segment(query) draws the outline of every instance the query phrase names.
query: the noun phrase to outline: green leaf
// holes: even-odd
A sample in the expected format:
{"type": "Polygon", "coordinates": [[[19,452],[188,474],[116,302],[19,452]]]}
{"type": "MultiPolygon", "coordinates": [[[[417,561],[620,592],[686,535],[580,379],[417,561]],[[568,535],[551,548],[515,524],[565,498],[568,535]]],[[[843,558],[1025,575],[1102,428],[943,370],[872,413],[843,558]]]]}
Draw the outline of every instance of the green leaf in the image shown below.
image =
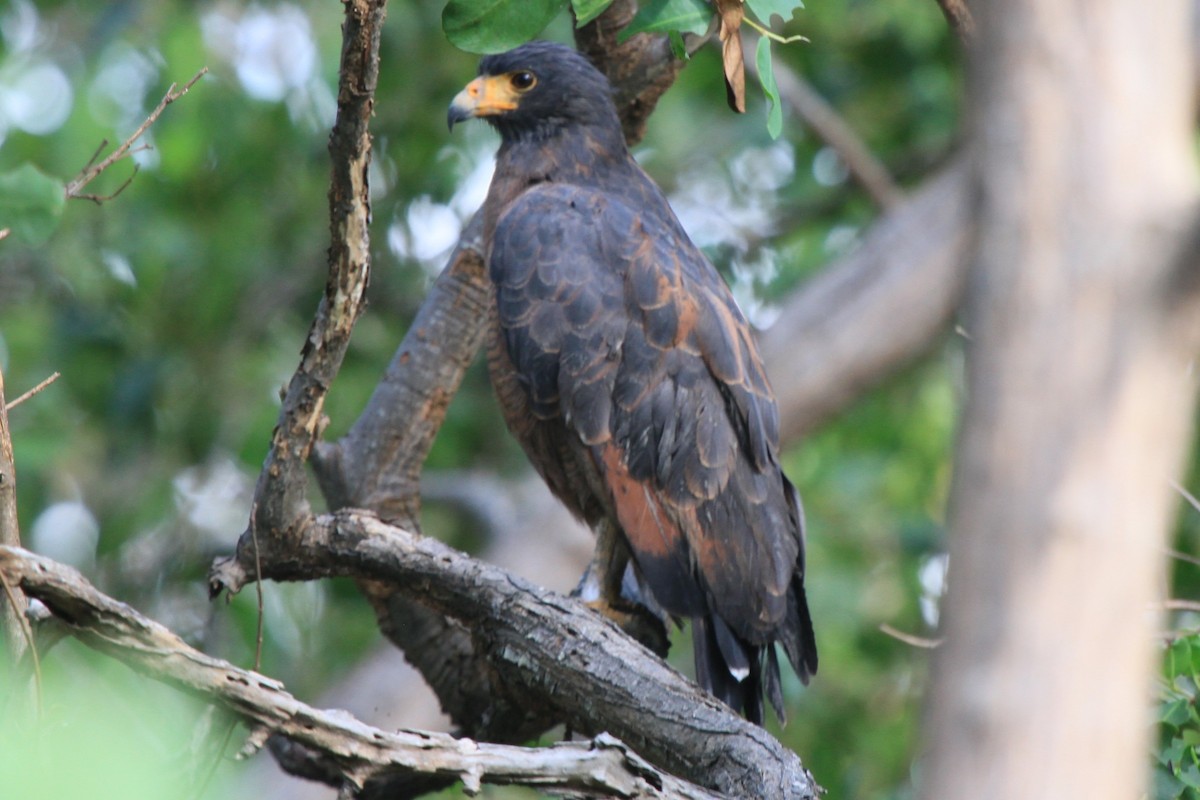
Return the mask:
{"type": "Polygon", "coordinates": [[[766,25],[770,25],[772,15],[780,16],[784,24],[790,21],[795,12],[805,6],[798,0],[745,0],[745,4],[759,21],[766,25]]]}
{"type": "Polygon", "coordinates": [[[9,227],[16,238],[28,244],[42,244],[57,228],[65,203],[65,190],[62,182],[42,172],[31,164],[26,163],[14,170],[0,174],[0,229],[9,227]]]}
{"type": "Polygon", "coordinates": [[[1164,706],[1160,712],[1160,721],[1165,724],[1175,727],[1179,727],[1188,721],[1189,716],[1188,711],[1189,704],[1183,700],[1178,700],[1164,706]]]}
{"type": "Polygon", "coordinates": [[[571,4],[577,20],[576,27],[581,27],[590,22],[600,15],[612,2],[612,0],[571,0],[571,4]]]}
{"type": "Polygon", "coordinates": [[[686,45],[679,31],[670,31],[668,35],[668,40],[675,58],[686,61],[690,59],[690,55],[687,50],[686,45]]]}
{"type": "Polygon", "coordinates": [[[770,40],[764,36],[759,39],[756,49],[756,64],[760,82],[769,104],[767,124],[767,130],[772,139],[777,139],[782,131],[782,109],[777,85],[773,70],[770,40]]]}
{"type": "Polygon", "coordinates": [[[651,0],[643,4],[635,17],[619,36],[619,41],[623,42],[633,35],[642,32],[669,32],[673,31],[701,35],[707,32],[714,13],[712,8],[702,0],[651,0]]]}
{"type": "Polygon", "coordinates": [[[442,13],[442,27],[449,41],[457,47],[468,52],[484,54],[503,52],[534,38],[562,10],[565,0],[449,0],[442,13]]]}

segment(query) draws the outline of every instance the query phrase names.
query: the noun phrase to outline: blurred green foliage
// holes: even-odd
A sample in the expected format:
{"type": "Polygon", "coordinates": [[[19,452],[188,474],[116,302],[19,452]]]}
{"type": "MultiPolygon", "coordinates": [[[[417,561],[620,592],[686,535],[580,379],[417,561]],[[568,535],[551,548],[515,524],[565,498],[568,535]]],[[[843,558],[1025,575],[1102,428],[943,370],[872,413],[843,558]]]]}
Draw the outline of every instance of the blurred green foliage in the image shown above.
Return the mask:
{"type": "MultiPolygon", "coordinates": [[[[256,609],[252,592],[211,608],[202,581],[212,556],[231,547],[249,512],[249,488],[266,452],[282,386],[293,369],[325,279],[327,143],[340,45],[340,5],[309,0],[287,3],[43,0],[0,5],[0,92],[13,92],[36,66],[59,70],[70,93],[59,125],[46,129],[54,110],[48,87],[37,119],[0,118],[0,174],[28,163],[64,182],[81,169],[102,141],[122,141],[167,91],[206,65],[212,71],[154,125],[133,184],[109,203],[69,202],[52,237],[36,247],[12,238],[0,244],[0,361],[11,397],[58,369],[64,377],[12,415],[25,541],[50,553],[70,553],[95,582],[218,655],[252,665],[256,609]]],[[[942,515],[959,390],[959,347],[952,340],[787,454],[786,466],[805,499],[809,523],[810,589],[821,652],[821,672],[809,688],[787,685],[791,723],[778,734],[799,753],[833,797],[878,799],[910,797],[920,696],[926,680],[927,653],[881,633],[879,625],[931,636],[922,608],[936,605],[936,580],[924,580],[942,549],[942,515]]],[[[661,103],[636,154],[667,191],[757,319],[767,322],[784,293],[850,247],[875,212],[823,143],[785,112],[777,143],[764,127],[766,99],[751,95],[749,115],[735,117],[726,108],[718,52],[700,51],[661,103]]],[[[443,259],[435,232],[452,237],[471,200],[460,191],[496,142],[482,125],[449,139],[443,109],[474,71],[476,58],[453,48],[442,33],[442,4],[395,0],[390,4],[375,122],[373,271],[369,307],[327,404],[333,437],[345,430],[363,406],[443,259]]],[[[957,51],[935,3],[924,1],[812,3],[788,24],[812,43],[772,47],[773,58],[804,75],[834,104],[903,183],[914,183],[952,150],[959,127],[961,72],[957,51]]],[[[373,615],[348,582],[267,587],[263,669],[307,700],[342,674],[378,641],[373,615]]],[[[523,469],[523,457],[505,433],[478,364],[468,375],[430,459],[431,468],[523,469]]],[[[48,679],[47,704],[103,720],[120,704],[127,716],[140,716],[144,681],[73,646],[47,655],[48,671],[61,659],[111,681],[94,706],[48,679]]],[[[202,709],[153,691],[171,737],[187,742],[202,709]]],[[[103,761],[142,766],[120,743],[87,734],[74,749],[103,761]]],[[[473,540],[451,514],[430,515],[428,530],[464,547],[473,540]]],[[[99,178],[96,193],[113,192],[132,172],[127,160],[99,178]]],[[[571,23],[561,14],[542,35],[569,41],[571,23]]],[[[150,771],[145,796],[173,797],[150,771]]],[[[689,648],[678,646],[673,657],[685,668],[689,648]]]]}
{"type": "Polygon", "coordinates": [[[151,682],[110,659],[98,657],[71,640],[58,645],[43,662],[40,708],[35,709],[32,696],[15,697],[6,691],[3,697],[3,722],[0,726],[0,770],[4,796],[29,800],[59,800],[78,797],[121,798],[125,800],[206,800],[236,795],[235,776],[220,751],[232,735],[245,736],[245,729],[177,690],[151,682]],[[193,739],[197,725],[181,725],[179,720],[202,721],[211,734],[207,741],[193,739]]]}
{"type": "Polygon", "coordinates": [[[1200,796],[1200,708],[1196,707],[1200,689],[1200,634],[1192,631],[1176,639],[1167,648],[1159,693],[1160,705],[1158,717],[1160,725],[1154,777],[1155,797],[1183,800],[1193,800],[1200,796]]]}

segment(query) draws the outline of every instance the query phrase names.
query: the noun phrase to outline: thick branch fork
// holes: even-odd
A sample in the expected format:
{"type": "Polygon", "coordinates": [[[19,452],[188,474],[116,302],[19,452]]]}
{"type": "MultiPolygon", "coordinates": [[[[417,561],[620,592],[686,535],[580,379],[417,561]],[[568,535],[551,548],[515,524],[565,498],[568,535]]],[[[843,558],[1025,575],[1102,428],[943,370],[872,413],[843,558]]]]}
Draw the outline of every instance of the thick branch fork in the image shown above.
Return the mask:
{"type": "Polygon", "coordinates": [[[139,614],[136,610],[99,592],[78,571],[20,548],[0,546],[0,574],[46,605],[81,641],[122,661],[146,675],[195,694],[229,711],[253,730],[242,754],[254,753],[270,734],[278,734],[322,753],[323,763],[335,765],[347,785],[360,789],[369,779],[398,773],[417,772],[461,779],[467,792],[474,795],[483,783],[530,785],[592,797],[707,799],[718,796],[657,770],[612,736],[601,734],[589,742],[573,742],[539,749],[482,743],[438,733],[407,730],[390,732],[369,726],[341,711],[316,709],[294,698],[280,682],[194,650],[167,628],[139,614]]]}
{"type": "MultiPolygon", "coordinates": [[[[279,558],[269,549],[262,553],[262,575],[267,578],[301,580],[342,575],[383,582],[469,628],[478,651],[489,661],[496,694],[513,700],[517,706],[552,713],[575,730],[590,734],[609,731],[661,769],[729,795],[771,798],[814,798],[815,785],[797,756],[762,729],[745,721],[603,618],[576,601],[519,580],[503,570],[460,553],[433,539],[420,537],[361,511],[348,510],[316,518],[300,528],[279,558]]],[[[213,571],[213,589],[237,589],[254,579],[253,555],[243,548],[244,558],[222,561],[213,571]]]]}

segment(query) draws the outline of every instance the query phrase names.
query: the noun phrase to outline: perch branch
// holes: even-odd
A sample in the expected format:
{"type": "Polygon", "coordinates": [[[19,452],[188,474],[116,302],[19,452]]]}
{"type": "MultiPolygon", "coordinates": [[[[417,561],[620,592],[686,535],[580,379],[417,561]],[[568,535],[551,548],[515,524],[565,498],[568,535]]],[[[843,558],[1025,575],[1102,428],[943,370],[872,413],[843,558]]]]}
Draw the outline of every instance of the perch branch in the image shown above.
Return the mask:
{"type": "Polygon", "coordinates": [[[2,546],[0,550],[0,575],[44,603],[82,642],[123,662],[146,675],[196,695],[232,713],[252,730],[242,754],[254,753],[272,732],[320,753],[325,767],[336,771],[341,784],[361,788],[368,780],[394,773],[425,773],[461,779],[470,794],[478,793],[481,783],[520,784],[592,797],[714,799],[715,795],[652,767],[612,736],[599,734],[591,742],[567,743],[545,748],[531,748],[486,744],[438,733],[403,730],[388,732],[366,725],[342,711],[314,709],[287,693],[280,682],[194,650],[168,629],[98,591],[77,570],[19,548],[2,546]]]}
{"type": "MultiPolygon", "coordinates": [[[[638,754],[673,774],[732,796],[807,798],[816,796],[812,780],[798,758],[764,730],[744,720],[581,603],[518,580],[505,571],[466,556],[433,539],[420,537],[363,512],[348,510],[316,519],[278,561],[263,552],[263,576],[283,581],[350,575],[387,583],[471,631],[478,654],[487,661],[493,692],[566,721],[572,729],[591,734],[607,731],[629,744],[638,754]]],[[[231,559],[214,569],[214,589],[236,590],[254,578],[252,561],[231,559]]]]}

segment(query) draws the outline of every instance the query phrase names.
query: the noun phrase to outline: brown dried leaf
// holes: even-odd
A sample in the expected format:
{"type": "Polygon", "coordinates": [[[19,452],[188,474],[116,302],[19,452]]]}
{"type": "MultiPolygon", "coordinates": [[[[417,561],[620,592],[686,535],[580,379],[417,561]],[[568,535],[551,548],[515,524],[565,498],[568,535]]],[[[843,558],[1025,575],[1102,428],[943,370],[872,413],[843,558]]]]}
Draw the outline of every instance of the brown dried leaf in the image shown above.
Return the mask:
{"type": "Polygon", "coordinates": [[[740,30],[744,14],[743,0],[713,0],[720,20],[719,37],[722,43],[722,51],[728,103],[731,109],[739,113],[745,113],[745,87],[744,60],[740,30]]]}

